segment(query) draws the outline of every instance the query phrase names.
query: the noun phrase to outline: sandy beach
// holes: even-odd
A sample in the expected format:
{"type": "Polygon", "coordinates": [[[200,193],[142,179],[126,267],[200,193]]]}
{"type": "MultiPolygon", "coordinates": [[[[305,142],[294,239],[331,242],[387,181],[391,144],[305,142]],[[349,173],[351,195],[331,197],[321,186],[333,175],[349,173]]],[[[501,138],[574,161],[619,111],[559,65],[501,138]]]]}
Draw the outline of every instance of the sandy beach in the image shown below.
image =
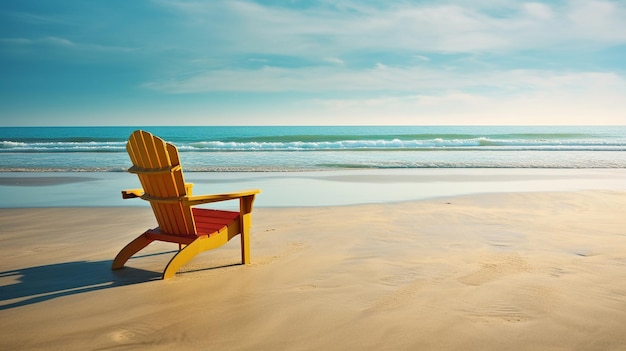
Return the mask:
{"type": "Polygon", "coordinates": [[[35,1],[0,1],[0,310],[0,351],[626,351],[626,0],[496,1],[269,1],[265,0],[35,1]]]}
{"type": "Polygon", "coordinates": [[[125,243],[155,223],[150,209],[137,207],[29,208],[0,210],[0,331],[0,344],[6,350],[149,350],[375,350],[623,350],[626,346],[626,283],[623,279],[626,273],[626,192],[619,190],[590,190],[570,192],[517,192],[467,195],[403,202],[342,206],[275,208],[261,207],[254,210],[252,238],[252,265],[238,265],[238,241],[195,257],[173,280],[158,280],[159,274],[177,246],[154,243],[119,271],[110,271],[112,258],[125,243]]]}

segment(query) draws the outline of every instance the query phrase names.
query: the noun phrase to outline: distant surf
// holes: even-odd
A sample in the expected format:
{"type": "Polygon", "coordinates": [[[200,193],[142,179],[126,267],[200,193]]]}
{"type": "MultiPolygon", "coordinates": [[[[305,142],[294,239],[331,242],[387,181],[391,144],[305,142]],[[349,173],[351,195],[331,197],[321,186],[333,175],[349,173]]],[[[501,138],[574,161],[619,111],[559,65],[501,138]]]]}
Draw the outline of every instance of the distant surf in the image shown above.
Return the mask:
{"type": "Polygon", "coordinates": [[[173,143],[179,148],[184,165],[188,171],[297,171],[330,169],[415,168],[626,168],[626,127],[536,126],[523,127],[489,126],[399,126],[217,127],[4,127],[0,128],[0,171],[105,171],[123,171],[130,165],[125,150],[126,137],[135,129],[146,129],[173,143]]]}

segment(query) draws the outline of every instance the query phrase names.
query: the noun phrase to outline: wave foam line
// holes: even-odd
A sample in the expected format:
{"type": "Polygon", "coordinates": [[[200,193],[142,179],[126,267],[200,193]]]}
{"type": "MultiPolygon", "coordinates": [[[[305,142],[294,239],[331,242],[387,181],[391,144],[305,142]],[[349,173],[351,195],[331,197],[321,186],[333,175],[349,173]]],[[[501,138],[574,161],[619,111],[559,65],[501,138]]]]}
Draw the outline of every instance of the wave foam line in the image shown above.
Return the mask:
{"type": "Polygon", "coordinates": [[[372,149],[378,150],[393,149],[405,149],[410,150],[446,148],[471,148],[475,150],[482,147],[506,147],[510,149],[520,148],[520,150],[526,150],[530,147],[547,148],[552,147],[556,150],[571,148],[578,150],[587,148],[589,151],[610,149],[617,150],[626,150],[626,144],[619,142],[592,140],[559,141],[551,140],[501,140],[482,137],[480,138],[447,140],[439,138],[428,140],[402,140],[398,139],[388,140],[347,140],[332,142],[304,142],[300,141],[294,142],[232,142],[212,141],[191,143],[180,147],[182,151],[270,151],[280,150],[282,151],[295,150],[349,150],[372,149]]]}
{"type": "Polygon", "coordinates": [[[126,142],[53,142],[34,142],[34,143],[10,141],[0,141],[0,152],[110,152],[125,151],[126,142]]]}
{"type": "MultiPolygon", "coordinates": [[[[221,152],[236,151],[309,151],[393,150],[436,150],[440,149],[455,150],[491,150],[506,149],[510,151],[546,150],[559,151],[567,150],[588,151],[626,151],[626,142],[622,140],[563,140],[541,139],[533,140],[519,139],[511,140],[481,137],[469,139],[447,139],[437,138],[426,140],[403,140],[399,139],[319,141],[266,142],[252,141],[243,142],[229,141],[206,141],[178,144],[179,150],[183,152],[187,151],[206,152],[217,151],[221,152]]],[[[125,142],[34,142],[0,141],[0,152],[119,152],[125,152],[125,142]]]]}

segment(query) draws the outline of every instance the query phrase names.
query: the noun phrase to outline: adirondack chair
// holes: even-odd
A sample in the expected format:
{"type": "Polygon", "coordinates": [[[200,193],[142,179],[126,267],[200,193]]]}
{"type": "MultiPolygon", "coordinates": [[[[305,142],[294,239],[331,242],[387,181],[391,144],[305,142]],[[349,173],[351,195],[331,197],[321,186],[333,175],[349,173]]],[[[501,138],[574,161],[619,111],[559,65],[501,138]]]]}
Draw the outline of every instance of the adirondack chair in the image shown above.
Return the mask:
{"type": "Polygon", "coordinates": [[[250,264],[249,234],[251,222],[251,213],[255,196],[261,190],[250,190],[232,193],[192,196],[192,183],[185,183],[177,148],[173,145],[145,131],[137,130],[131,134],[126,147],[133,165],[128,171],[138,175],[142,188],[122,191],[122,197],[126,199],[138,197],[150,203],[158,224],[156,228],[147,230],[124,247],[113,260],[112,269],[121,269],[128,259],[155,240],[179,244],[179,250],[168,263],[162,274],[163,279],[172,277],[189,260],[201,252],[222,246],[234,237],[240,234],[242,264],[250,264]],[[192,207],[196,205],[211,203],[226,200],[239,200],[239,212],[192,207]]]}

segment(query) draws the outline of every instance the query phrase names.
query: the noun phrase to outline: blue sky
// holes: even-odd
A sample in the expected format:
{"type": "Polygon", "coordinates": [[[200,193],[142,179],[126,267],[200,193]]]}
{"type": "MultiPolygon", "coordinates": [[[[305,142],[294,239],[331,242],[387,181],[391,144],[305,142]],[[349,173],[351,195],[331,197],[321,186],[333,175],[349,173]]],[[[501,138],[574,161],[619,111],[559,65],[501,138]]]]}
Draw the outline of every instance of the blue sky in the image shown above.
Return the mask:
{"type": "Polygon", "coordinates": [[[502,0],[396,1],[350,0],[181,1],[75,0],[53,1],[29,0],[5,0],[0,3],[0,125],[309,125],[398,124],[403,125],[626,124],[626,1],[564,0],[533,2],[502,0]]]}

